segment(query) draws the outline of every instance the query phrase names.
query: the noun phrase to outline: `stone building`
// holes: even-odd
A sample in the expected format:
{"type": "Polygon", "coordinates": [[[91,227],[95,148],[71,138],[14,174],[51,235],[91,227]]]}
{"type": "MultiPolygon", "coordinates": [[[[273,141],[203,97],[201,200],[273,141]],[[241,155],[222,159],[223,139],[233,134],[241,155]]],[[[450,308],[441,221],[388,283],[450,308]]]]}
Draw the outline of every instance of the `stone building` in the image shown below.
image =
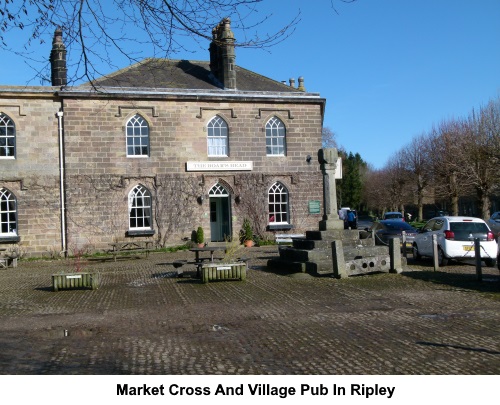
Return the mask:
{"type": "Polygon", "coordinates": [[[87,84],[67,87],[66,70],[66,52],[60,30],[56,30],[50,59],[52,68],[52,87],[0,86],[0,248],[19,247],[28,255],[57,254],[86,246],[104,250],[113,240],[127,238],[152,238],[158,246],[179,245],[199,226],[203,226],[207,241],[221,241],[239,234],[243,220],[248,217],[258,235],[272,239],[274,232],[297,232],[316,227],[321,218],[322,182],[316,158],[320,147],[325,100],[319,94],[306,92],[302,77],[287,84],[270,79],[235,65],[234,39],[229,20],[225,19],[214,29],[209,62],[184,60],[148,59],[87,84]]]}

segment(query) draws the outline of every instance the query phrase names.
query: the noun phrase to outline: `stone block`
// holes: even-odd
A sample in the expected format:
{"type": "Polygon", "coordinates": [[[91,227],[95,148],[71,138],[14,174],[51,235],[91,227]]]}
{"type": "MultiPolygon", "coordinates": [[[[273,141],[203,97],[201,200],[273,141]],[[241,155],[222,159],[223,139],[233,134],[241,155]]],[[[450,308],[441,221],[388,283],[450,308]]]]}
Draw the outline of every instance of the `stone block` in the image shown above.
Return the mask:
{"type": "Polygon", "coordinates": [[[403,270],[402,266],[401,249],[401,240],[398,238],[394,238],[389,240],[390,267],[390,272],[397,273],[401,273],[403,270]]]}
{"type": "Polygon", "coordinates": [[[341,241],[333,241],[331,245],[332,253],[333,273],[335,278],[344,278],[348,276],[345,263],[343,245],[341,241]]]}

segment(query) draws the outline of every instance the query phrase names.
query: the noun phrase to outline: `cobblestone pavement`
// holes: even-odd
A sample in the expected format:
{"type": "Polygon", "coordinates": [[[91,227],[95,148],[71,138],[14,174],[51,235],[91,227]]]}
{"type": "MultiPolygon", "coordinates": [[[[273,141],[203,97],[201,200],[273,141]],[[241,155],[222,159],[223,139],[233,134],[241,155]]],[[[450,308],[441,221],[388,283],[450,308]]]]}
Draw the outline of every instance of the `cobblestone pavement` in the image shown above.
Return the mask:
{"type": "Polygon", "coordinates": [[[195,277],[176,278],[173,260],[190,258],[191,252],[153,253],[148,257],[121,258],[118,262],[95,260],[84,263],[85,270],[100,271],[102,284],[98,290],[51,291],[51,274],[71,268],[71,260],[20,262],[19,267],[0,270],[0,374],[11,374],[295,374],[500,374],[500,279],[498,269],[483,267],[483,282],[477,282],[474,265],[457,263],[434,273],[430,261],[414,265],[411,260],[404,274],[378,274],[339,280],[329,277],[297,277],[269,271],[264,267],[268,259],[277,255],[277,247],[252,248],[247,282],[230,281],[201,284],[195,277]]]}

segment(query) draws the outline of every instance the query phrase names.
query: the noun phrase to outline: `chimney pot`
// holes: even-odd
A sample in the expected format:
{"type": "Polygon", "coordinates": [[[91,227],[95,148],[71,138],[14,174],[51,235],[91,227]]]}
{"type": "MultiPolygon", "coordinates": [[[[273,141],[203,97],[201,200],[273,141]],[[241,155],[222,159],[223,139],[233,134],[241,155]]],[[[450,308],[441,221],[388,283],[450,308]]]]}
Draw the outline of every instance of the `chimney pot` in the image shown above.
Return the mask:
{"type": "Polygon", "coordinates": [[[298,79],[298,89],[302,91],[305,91],[304,83],[304,79],[301,75],[298,79]]]}

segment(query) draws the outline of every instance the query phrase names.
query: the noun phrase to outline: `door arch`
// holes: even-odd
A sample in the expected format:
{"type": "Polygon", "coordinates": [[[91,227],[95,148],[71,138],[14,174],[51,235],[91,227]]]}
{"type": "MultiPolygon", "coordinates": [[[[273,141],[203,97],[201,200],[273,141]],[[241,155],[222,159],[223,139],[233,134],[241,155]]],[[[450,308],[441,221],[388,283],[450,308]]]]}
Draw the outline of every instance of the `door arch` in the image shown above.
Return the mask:
{"type": "Polygon", "coordinates": [[[213,242],[220,242],[231,238],[231,213],[230,196],[226,188],[221,183],[216,183],[209,191],[210,220],[211,240],[213,242]]]}

